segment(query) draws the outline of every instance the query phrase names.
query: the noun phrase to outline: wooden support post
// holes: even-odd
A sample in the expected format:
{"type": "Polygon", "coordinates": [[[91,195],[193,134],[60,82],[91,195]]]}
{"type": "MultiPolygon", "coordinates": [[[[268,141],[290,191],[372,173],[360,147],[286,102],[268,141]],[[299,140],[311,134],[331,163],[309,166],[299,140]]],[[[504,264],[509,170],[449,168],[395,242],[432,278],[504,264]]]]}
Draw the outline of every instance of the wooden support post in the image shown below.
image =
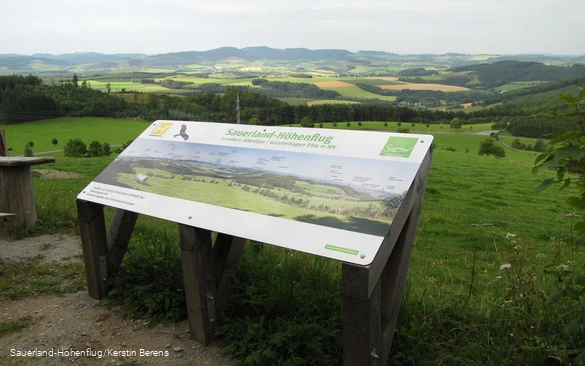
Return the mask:
{"type": "Polygon", "coordinates": [[[429,151],[422,164],[390,227],[390,231],[386,236],[375,258],[369,266],[362,266],[346,263],[342,264],[343,312],[343,331],[344,365],[387,365],[392,340],[401,303],[414,244],[430,165],[432,152],[429,151]]]}
{"type": "Polygon", "coordinates": [[[380,352],[381,361],[381,365],[386,365],[389,357],[393,337],[396,327],[397,320],[405,288],[409,266],[412,256],[420,213],[420,207],[423,199],[420,199],[416,206],[412,211],[407,222],[383,271],[380,280],[382,287],[382,348],[380,352]]]}
{"type": "Polygon", "coordinates": [[[78,213],[86,273],[89,296],[98,299],[104,298],[107,294],[107,288],[106,284],[108,263],[108,249],[103,205],[77,199],[77,205],[78,213]]]}
{"type": "Polygon", "coordinates": [[[213,341],[217,320],[215,316],[215,303],[216,283],[211,271],[211,267],[213,259],[211,232],[207,230],[179,224],[179,238],[181,247],[185,292],[188,315],[189,330],[192,338],[206,345],[213,341]]]}
{"type": "Polygon", "coordinates": [[[4,130],[0,130],[0,156],[8,156],[8,152],[6,143],[5,134],[4,130]]]}
{"type": "Polygon", "coordinates": [[[182,263],[190,332],[192,338],[206,345],[215,339],[215,329],[222,312],[226,305],[246,240],[226,234],[218,233],[214,246],[212,246],[211,231],[179,224],[179,234],[182,253],[182,263]]]}
{"type": "MultiPolygon", "coordinates": [[[[381,348],[381,284],[378,282],[368,299],[359,299],[343,293],[343,366],[381,366],[378,359],[381,348]]],[[[350,270],[353,264],[342,263],[342,283],[353,282],[357,285],[367,286],[368,276],[354,276],[355,272],[350,270]]]]}
{"type": "Polygon", "coordinates": [[[108,227],[107,236],[107,240],[109,256],[109,261],[108,272],[112,275],[118,272],[121,265],[134,229],[135,224],[139,214],[134,212],[120,209],[116,209],[108,227]]]}
{"type": "Polygon", "coordinates": [[[226,306],[237,271],[240,259],[243,253],[245,243],[245,239],[225,234],[218,233],[213,249],[214,255],[213,275],[216,281],[216,319],[221,320],[221,315],[226,306]]]}

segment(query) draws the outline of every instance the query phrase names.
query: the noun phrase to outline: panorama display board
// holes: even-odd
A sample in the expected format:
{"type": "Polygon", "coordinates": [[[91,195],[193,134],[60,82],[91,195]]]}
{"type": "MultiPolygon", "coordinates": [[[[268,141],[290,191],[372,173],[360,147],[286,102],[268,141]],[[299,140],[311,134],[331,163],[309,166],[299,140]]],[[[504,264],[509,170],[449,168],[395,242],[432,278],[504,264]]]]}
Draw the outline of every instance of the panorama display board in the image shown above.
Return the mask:
{"type": "Polygon", "coordinates": [[[372,261],[433,140],[431,135],[423,135],[312,128],[273,127],[202,122],[156,121],[150,126],[80,193],[78,198],[163,219],[366,266],[372,261]]]}

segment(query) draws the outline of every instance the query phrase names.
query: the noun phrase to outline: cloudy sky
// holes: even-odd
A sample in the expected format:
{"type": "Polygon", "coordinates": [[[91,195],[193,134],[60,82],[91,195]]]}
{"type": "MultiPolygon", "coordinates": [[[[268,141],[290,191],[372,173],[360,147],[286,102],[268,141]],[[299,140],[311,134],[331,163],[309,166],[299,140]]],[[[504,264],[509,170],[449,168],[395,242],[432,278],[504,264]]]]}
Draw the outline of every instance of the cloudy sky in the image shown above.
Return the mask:
{"type": "Polygon", "coordinates": [[[206,50],[224,46],[267,46],[277,48],[303,47],[312,49],[327,48],[357,50],[377,50],[406,54],[461,52],[468,53],[516,54],[520,53],[585,54],[585,0],[552,1],[548,0],[302,0],[292,1],[258,0],[252,1],[218,0],[0,0],[0,53],[30,54],[39,52],[54,53],[84,52],[123,53],[135,52],[153,54],[179,51],[206,50]]]}

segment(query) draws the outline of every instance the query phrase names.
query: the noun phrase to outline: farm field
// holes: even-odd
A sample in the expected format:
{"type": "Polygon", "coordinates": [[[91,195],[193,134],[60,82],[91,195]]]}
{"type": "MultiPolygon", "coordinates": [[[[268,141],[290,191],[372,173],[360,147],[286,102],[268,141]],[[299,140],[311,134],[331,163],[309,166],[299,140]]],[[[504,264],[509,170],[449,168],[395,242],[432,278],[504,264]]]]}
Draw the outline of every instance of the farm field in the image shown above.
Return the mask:
{"type": "MultiPolygon", "coordinates": [[[[552,172],[542,171],[535,175],[530,172],[536,153],[506,149],[506,157],[502,159],[477,155],[479,141],[486,137],[469,132],[443,133],[438,125],[421,126],[420,130],[403,123],[410,131],[434,133],[436,144],[408,277],[408,283],[393,345],[392,364],[496,364],[500,365],[543,364],[556,346],[542,347],[542,340],[553,341],[562,335],[564,320],[561,315],[573,305],[561,303],[557,309],[546,304],[546,295],[562,285],[555,275],[544,272],[549,267],[582,265],[585,258],[582,248],[569,246],[572,225],[566,215],[575,211],[564,202],[570,190],[549,189],[540,193],[533,192],[543,180],[553,176],[552,172]]],[[[264,321],[286,326],[286,316],[291,316],[289,334],[277,333],[285,339],[302,337],[310,326],[330,334],[339,334],[341,329],[339,294],[339,263],[250,242],[246,247],[236,286],[221,329],[232,338],[234,333],[246,334],[246,329],[254,329],[254,336],[262,336],[263,342],[245,343],[247,347],[260,347],[272,341],[275,333],[263,330],[264,321]],[[298,329],[299,322],[307,326],[298,329]]],[[[39,217],[37,232],[62,232],[76,229],[75,196],[110,163],[114,157],[71,159],[56,153],[57,162],[44,168],[82,173],[86,177],[70,179],[51,179],[33,178],[39,217]]],[[[177,247],[176,224],[140,216],[127,262],[166,243],[177,247]]],[[[328,355],[340,353],[340,336],[328,336],[321,340],[328,355]]],[[[92,140],[97,132],[79,118],[76,129],[82,140],[92,140]]],[[[26,124],[13,126],[10,135],[26,136],[26,124]]],[[[365,122],[362,128],[383,129],[383,122],[365,122]]],[[[473,131],[489,130],[489,124],[473,126],[473,131]]],[[[158,266],[146,265],[153,272],[158,266]]],[[[396,129],[397,125],[393,122],[387,127],[396,129]]],[[[357,123],[352,121],[351,128],[358,128],[357,123]]]]}
{"type": "Polygon", "coordinates": [[[401,90],[405,89],[416,90],[433,90],[447,92],[465,91],[471,89],[464,87],[450,85],[434,84],[420,83],[422,84],[406,83],[401,84],[391,85],[379,85],[381,89],[394,90],[401,90]]]}
{"type": "Polygon", "coordinates": [[[511,82],[498,87],[494,88],[494,90],[501,91],[511,91],[521,89],[528,87],[531,87],[538,84],[543,82],[511,82]]]}
{"type": "MultiPolygon", "coordinates": [[[[113,81],[109,83],[111,88],[111,92],[121,92],[123,88],[128,92],[132,91],[150,93],[155,93],[157,92],[162,93],[166,92],[169,93],[178,91],[172,89],[166,88],[156,84],[146,84],[131,82],[117,82],[113,81]]],[[[91,84],[91,88],[97,90],[106,91],[106,86],[108,83],[107,81],[87,80],[91,84]]]]}
{"type": "Polygon", "coordinates": [[[306,103],[309,106],[315,105],[330,104],[359,104],[359,102],[342,100],[311,100],[306,103]]]}
{"type": "Polygon", "coordinates": [[[289,104],[294,106],[297,105],[307,105],[307,103],[313,100],[310,98],[290,98],[285,97],[281,98],[274,98],[283,101],[289,104]]]}

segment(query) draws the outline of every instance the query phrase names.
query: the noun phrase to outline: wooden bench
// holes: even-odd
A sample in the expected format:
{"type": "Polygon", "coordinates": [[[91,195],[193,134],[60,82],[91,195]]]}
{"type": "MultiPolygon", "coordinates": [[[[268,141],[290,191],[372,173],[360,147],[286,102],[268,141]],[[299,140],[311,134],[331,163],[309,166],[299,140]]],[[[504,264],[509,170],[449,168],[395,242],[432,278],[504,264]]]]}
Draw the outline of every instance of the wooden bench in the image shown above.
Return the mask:
{"type": "Polygon", "coordinates": [[[0,159],[0,212],[8,212],[0,215],[0,222],[2,222],[0,230],[5,231],[33,225],[37,222],[37,215],[33,191],[31,166],[56,162],[53,157],[8,157],[2,156],[0,159]]]}

